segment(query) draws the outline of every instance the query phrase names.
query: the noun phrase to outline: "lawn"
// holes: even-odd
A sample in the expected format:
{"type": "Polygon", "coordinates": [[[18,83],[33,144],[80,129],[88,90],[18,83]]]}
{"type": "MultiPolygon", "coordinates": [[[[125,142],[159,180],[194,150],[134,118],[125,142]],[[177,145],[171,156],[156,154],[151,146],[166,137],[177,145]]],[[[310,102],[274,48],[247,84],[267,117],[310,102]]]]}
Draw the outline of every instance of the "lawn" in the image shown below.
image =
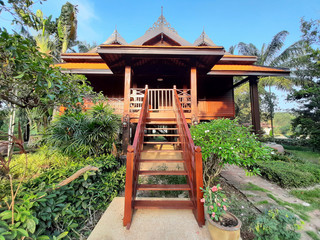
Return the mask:
{"type": "Polygon", "coordinates": [[[316,151],[317,152],[312,151],[310,148],[304,147],[291,146],[287,145],[283,145],[286,151],[294,155],[300,159],[307,162],[315,163],[320,165],[320,152],[316,151]]]}

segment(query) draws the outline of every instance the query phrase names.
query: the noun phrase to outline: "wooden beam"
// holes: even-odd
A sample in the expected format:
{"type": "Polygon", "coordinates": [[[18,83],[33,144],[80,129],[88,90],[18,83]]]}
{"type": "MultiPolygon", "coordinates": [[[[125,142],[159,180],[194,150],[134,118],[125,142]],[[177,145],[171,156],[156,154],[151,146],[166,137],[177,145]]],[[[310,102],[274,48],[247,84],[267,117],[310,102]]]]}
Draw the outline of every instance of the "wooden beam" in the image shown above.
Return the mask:
{"type": "Polygon", "coordinates": [[[258,79],[255,75],[255,77],[251,77],[249,78],[250,92],[251,110],[252,117],[252,121],[253,129],[256,134],[260,134],[261,127],[260,120],[259,98],[258,89],[258,79]]]}
{"type": "Polygon", "coordinates": [[[233,85],[229,90],[233,89],[247,82],[248,80],[249,82],[249,77],[246,78],[240,81],[235,84],[233,84],[233,85]]]}
{"type": "Polygon", "coordinates": [[[127,66],[125,67],[124,86],[124,115],[128,114],[129,113],[130,95],[131,77],[131,66],[127,66]]]}
{"type": "Polygon", "coordinates": [[[197,68],[195,67],[191,67],[190,75],[190,79],[191,97],[191,114],[192,118],[194,118],[193,120],[198,122],[198,113],[197,96],[197,68]]]}

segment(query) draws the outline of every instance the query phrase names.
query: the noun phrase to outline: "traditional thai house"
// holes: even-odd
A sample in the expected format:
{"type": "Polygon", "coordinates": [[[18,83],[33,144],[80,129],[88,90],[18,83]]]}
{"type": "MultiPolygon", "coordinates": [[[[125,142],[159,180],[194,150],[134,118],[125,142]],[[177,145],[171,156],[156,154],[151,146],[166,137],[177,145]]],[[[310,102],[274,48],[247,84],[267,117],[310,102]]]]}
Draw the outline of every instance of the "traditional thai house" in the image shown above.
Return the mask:
{"type": "Polygon", "coordinates": [[[144,35],[129,44],[121,37],[117,30],[102,44],[86,53],[66,53],[61,56],[63,63],[57,64],[66,72],[85,75],[96,91],[101,91],[109,98],[109,102],[118,114],[122,114],[123,130],[123,148],[127,155],[127,171],[126,181],[124,226],[130,226],[133,209],[142,208],[186,208],[193,209],[197,221],[200,226],[204,224],[203,205],[199,202],[202,196],[199,187],[203,185],[202,178],[202,161],[200,148],[193,145],[188,125],[218,118],[235,118],[234,95],[234,88],[248,81],[250,85],[250,90],[253,128],[257,133],[260,129],[259,102],[257,85],[259,76],[289,76],[289,70],[253,65],[258,59],[254,56],[233,55],[225,51],[224,47],[216,45],[207,35],[204,31],[193,44],[183,39],[161,14],[157,21],[148,29],[144,35]],[[146,190],[183,190],[189,192],[189,200],[173,201],[150,201],[134,199],[137,192],[146,190]],[[138,177],[145,175],[185,175],[188,183],[177,185],[158,185],[138,184],[138,177]],[[180,170],[164,171],[158,171],[150,170],[150,166],[143,170],[143,165],[156,163],[181,164],[180,170]],[[245,76],[243,80],[235,84],[233,80],[234,76],[245,76]]]}

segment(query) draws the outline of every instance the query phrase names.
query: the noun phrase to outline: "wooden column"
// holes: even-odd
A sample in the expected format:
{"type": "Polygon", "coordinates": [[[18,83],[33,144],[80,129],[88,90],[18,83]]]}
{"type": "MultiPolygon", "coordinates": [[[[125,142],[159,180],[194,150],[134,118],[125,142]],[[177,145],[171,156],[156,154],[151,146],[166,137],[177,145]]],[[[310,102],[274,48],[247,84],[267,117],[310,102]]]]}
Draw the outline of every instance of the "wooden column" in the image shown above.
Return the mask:
{"type": "Polygon", "coordinates": [[[125,154],[127,153],[127,148],[129,144],[130,138],[130,119],[129,112],[130,96],[131,76],[131,66],[126,66],[125,68],[124,81],[124,110],[122,119],[123,127],[122,146],[122,153],[125,154]]]}
{"type": "Polygon", "coordinates": [[[260,114],[259,103],[258,84],[258,78],[255,76],[249,78],[250,92],[251,109],[252,121],[253,129],[256,134],[259,134],[260,132],[261,127],[260,122],[260,114]]]}
{"type": "Polygon", "coordinates": [[[191,115],[193,119],[191,120],[199,122],[198,121],[198,113],[197,96],[197,71],[196,67],[191,67],[190,78],[191,97],[191,115]]]}
{"type": "Polygon", "coordinates": [[[124,84],[124,115],[128,114],[129,113],[130,95],[131,77],[131,66],[127,66],[125,67],[124,84]]]}

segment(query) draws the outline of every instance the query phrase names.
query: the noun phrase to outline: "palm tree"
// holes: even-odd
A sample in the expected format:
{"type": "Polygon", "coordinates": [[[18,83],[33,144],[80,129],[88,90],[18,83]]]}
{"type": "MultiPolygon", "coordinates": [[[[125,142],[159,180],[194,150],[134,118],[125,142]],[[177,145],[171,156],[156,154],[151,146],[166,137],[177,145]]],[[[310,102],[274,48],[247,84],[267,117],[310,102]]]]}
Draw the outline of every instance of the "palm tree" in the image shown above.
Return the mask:
{"type": "Polygon", "coordinates": [[[96,46],[97,48],[97,44],[96,42],[90,43],[89,43],[85,41],[79,41],[78,44],[78,48],[80,53],[85,53],[95,48],[96,46]]]}
{"type": "MultiPolygon", "coordinates": [[[[241,54],[246,55],[257,56],[257,60],[256,65],[261,65],[275,67],[295,67],[298,66],[292,63],[296,63],[297,64],[301,61],[297,60],[306,53],[306,46],[303,40],[298,41],[294,43],[287,48],[283,50],[282,49],[285,43],[285,40],[289,33],[286,31],[281,31],[274,36],[272,40],[269,44],[263,44],[261,49],[259,50],[254,44],[250,43],[248,44],[241,42],[237,45],[238,51],[241,54]]],[[[269,93],[271,93],[271,87],[275,87],[279,89],[287,91],[292,90],[293,86],[301,84],[301,80],[296,77],[260,77],[259,82],[260,86],[265,87],[269,87],[269,93]]],[[[271,127],[273,136],[273,117],[270,113],[271,127]]],[[[232,50],[234,51],[234,47],[232,50]]]]}

